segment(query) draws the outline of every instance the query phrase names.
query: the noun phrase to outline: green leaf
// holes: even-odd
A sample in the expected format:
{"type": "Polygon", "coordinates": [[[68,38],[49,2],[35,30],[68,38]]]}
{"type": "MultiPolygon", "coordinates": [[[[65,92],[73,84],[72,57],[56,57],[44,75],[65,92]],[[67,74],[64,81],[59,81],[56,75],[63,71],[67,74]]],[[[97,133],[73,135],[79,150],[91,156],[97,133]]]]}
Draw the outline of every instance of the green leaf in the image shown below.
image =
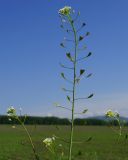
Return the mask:
{"type": "Polygon", "coordinates": [[[64,28],[64,26],[62,25],[59,26],[62,28],[64,28]]]}
{"type": "Polygon", "coordinates": [[[86,76],[88,78],[92,76],[92,73],[91,73],[86,76]]]}
{"type": "Polygon", "coordinates": [[[66,55],[69,59],[69,60],[73,61],[73,58],[72,58],[70,53],[66,53],[66,55]]]}
{"type": "Polygon", "coordinates": [[[85,38],[83,36],[79,36],[79,41],[81,41],[85,38]]]}
{"type": "Polygon", "coordinates": [[[69,96],[67,96],[67,100],[70,101],[71,100],[69,96]]]}
{"type": "Polygon", "coordinates": [[[62,88],[63,91],[68,91],[64,88],[62,88]]]}
{"type": "Polygon", "coordinates": [[[89,36],[90,34],[90,32],[88,32],[87,31],[86,36],[89,36]]]}
{"type": "Polygon", "coordinates": [[[87,97],[88,99],[93,97],[94,95],[95,94],[91,94],[87,97]]]}
{"type": "Polygon", "coordinates": [[[89,109],[86,109],[81,113],[85,114],[88,110],[89,109]]]}
{"type": "Polygon", "coordinates": [[[65,48],[64,44],[62,43],[60,43],[60,46],[64,48],[65,48]]]}
{"type": "Polygon", "coordinates": [[[92,51],[91,53],[90,51],[86,57],[90,57],[92,55],[92,51]]]}
{"type": "Polygon", "coordinates": [[[92,140],[92,137],[90,137],[85,141],[88,142],[92,140]]]}
{"type": "Polygon", "coordinates": [[[87,24],[83,22],[82,27],[83,27],[87,24]]]}
{"type": "Polygon", "coordinates": [[[80,71],[80,76],[85,72],[84,68],[83,70],[82,68],[80,71]]]}
{"type": "Polygon", "coordinates": [[[128,139],[128,134],[126,134],[125,137],[125,139],[128,139]]]}
{"type": "Polygon", "coordinates": [[[63,79],[66,79],[64,73],[62,71],[61,76],[63,79]]]}
{"type": "Polygon", "coordinates": [[[72,25],[74,22],[74,20],[71,20],[72,25]]]}

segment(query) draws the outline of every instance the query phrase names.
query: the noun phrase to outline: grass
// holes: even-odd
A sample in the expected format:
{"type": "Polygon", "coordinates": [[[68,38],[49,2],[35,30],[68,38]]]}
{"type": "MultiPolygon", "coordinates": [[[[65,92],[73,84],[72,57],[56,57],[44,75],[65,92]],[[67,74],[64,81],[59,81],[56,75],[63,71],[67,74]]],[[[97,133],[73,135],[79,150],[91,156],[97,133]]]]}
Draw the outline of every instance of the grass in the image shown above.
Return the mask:
{"type": "MultiPolygon", "coordinates": [[[[115,134],[111,129],[107,127],[93,126],[77,126],[76,128],[75,126],[75,131],[74,135],[75,141],[84,141],[89,138],[88,137],[92,136],[92,140],[91,141],[80,144],[74,144],[73,149],[73,160],[128,160],[128,140],[123,138],[121,138],[119,142],[117,141],[118,137],[115,134]]],[[[16,126],[16,129],[14,129],[9,125],[0,125],[0,160],[33,160],[33,154],[28,140],[25,134],[25,133],[20,126],[16,126]]],[[[60,126],[60,129],[58,129],[54,126],[27,126],[29,130],[32,135],[37,150],[42,160],[52,160],[52,156],[50,156],[50,154],[45,148],[41,140],[47,137],[51,137],[54,133],[56,136],[60,136],[63,137],[67,139],[69,136],[69,126],[60,126]]],[[[64,146],[65,150],[64,154],[65,156],[65,160],[66,160],[66,153],[68,149],[67,145],[63,142],[57,140],[57,144],[61,143],[64,146]]]]}

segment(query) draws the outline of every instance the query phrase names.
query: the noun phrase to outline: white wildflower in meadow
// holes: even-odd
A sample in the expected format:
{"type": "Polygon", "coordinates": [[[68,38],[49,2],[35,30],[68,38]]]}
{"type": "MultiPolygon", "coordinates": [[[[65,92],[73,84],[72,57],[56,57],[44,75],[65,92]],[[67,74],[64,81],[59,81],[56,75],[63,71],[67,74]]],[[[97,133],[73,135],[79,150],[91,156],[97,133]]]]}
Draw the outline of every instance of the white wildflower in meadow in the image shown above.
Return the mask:
{"type": "Polygon", "coordinates": [[[108,110],[105,115],[107,116],[105,117],[114,118],[118,118],[119,117],[119,113],[117,112],[113,112],[112,110],[108,110]]]}
{"type": "Polygon", "coordinates": [[[17,126],[12,126],[13,129],[17,128],[15,127],[17,126]]]}
{"type": "Polygon", "coordinates": [[[55,140],[55,137],[51,137],[53,138],[47,138],[43,140],[43,142],[46,146],[47,147],[51,146],[55,140]]]}
{"type": "Polygon", "coordinates": [[[10,107],[9,107],[7,111],[7,115],[10,117],[15,117],[16,115],[16,111],[14,107],[12,106],[10,107]]]}
{"type": "Polygon", "coordinates": [[[106,117],[114,117],[114,112],[113,114],[112,110],[109,110],[105,113],[106,117]]]}
{"type": "Polygon", "coordinates": [[[59,14],[67,16],[69,15],[71,11],[71,7],[67,6],[65,6],[65,7],[59,10],[59,14]]]}
{"type": "Polygon", "coordinates": [[[10,118],[7,120],[12,121],[12,119],[10,118]]]}
{"type": "Polygon", "coordinates": [[[53,135],[52,140],[55,141],[55,137],[53,135]]]}

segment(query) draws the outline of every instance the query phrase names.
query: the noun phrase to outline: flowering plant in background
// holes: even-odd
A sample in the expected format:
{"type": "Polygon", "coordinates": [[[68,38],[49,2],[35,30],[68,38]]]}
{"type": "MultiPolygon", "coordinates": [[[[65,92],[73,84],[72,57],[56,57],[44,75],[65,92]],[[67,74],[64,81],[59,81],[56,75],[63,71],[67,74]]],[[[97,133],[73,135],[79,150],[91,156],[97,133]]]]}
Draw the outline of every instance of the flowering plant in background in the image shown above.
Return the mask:
{"type": "Polygon", "coordinates": [[[115,111],[115,112],[111,110],[108,110],[105,114],[106,118],[114,120],[116,120],[117,124],[118,122],[119,130],[115,130],[112,126],[111,128],[119,135],[119,139],[122,135],[122,125],[124,124],[121,123],[120,114],[119,113],[115,111]]]}
{"type": "Polygon", "coordinates": [[[60,42],[60,46],[66,49],[66,56],[70,64],[68,66],[64,64],[60,63],[60,66],[64,69],[66,69],[70,71],[71,77],[69,78],[66,76],[64,72],[63,72],[60,74],[63,79],[71,85],[70,88],[66,88],[64,87],[62,88],[63,90],[66,94],[66,98],[70,105],[70,106],[67,107],[59,105],[56,103],[57,104],[56,107],[59,107],[67,110],[70,111],[71,115],[71,121],[70,119],[71,124],[70,137],[68,142],[69,146],[69,149],[68,160],[72,160],[72,149],[74,141],[73,142],[74,128],[74,118],[75,114],[84,114],[87,112],[87,108],[83,108],[85,109],[79,113],[78,113],[75,111],[76,107],[76,101],[84,99],[88,99],[93,97],[93,93],[89,94],[88,96],[82,97],[77,97],[77,87],[79,84],[83,76],[86,78],[87,78],[91,77],[92,73],[87,73],[87,71],[85,71],[85,68],[79,68],[78,65],[81,61],[83,62],[93,54],[90,52],[81,57],[80,52],[86,49],[86,46],[81,42],[91,33],[87,32],[84,34],[80,34],[80,32],[86,25],[85,23],[81,23],[80,27],[78,29],[77,27],[78,25],[76,24],[80,14],[80,12],[79,12],[75,14],[74,10],[69,6],[65,6],[65,7],[59,10],[59,14],[62,23],[60,27],[65,30],[70,37],[68,38],[64,38],[64,40],[61,44],[60,42]],[[71,48],[69,51],[69,48],[67,46],[67,42],[71,42],[71,48]],[[65,27],[66,24],[68,27],[69,28],[65,27]]]}
{"type": "Polygon", "coordinates": [[[56,140],[55,136],[47,138],[46,137],[43,141],[43,143],[44,143],[46,148],[51,152],[53,157],[51,158],[54,158],[56,160],[62,160],[64,153],[63,154],[62,144],[56,145],[55,140],[56,142],[56,140]],[[58,147],[61,148],[61,153],[58,152],[58,147]]]}
{"type": "Polygon", "coordinates": [[[16,111],[14,107],[12,106],[8,108],[7,112],[8,118],[9,116],[11,120],[11,118],[16,118],[16,111]]]}
{"type": "Polygon", "coordinates": [[[107,116],[105,117],[114,118],[119,118],[119,116],[120,116],[118,112],[113,112],[112,110],[108,110],[105,115],[107,116]]]}
{"type": "Polygon", "coordinates": [[[65,7],[59,10],[59,14],[65,15],[66,16],[70,15],[71,9],[71,7],[67,6],[65,6],[65,7]]]}
{"type": "MultiPolygon", "coordinates": [[[[25,131],[29,139],[30,143],[31,144],[35,159],[36,160],[40,160],[38,154],[36,152],[34,144],[32,140],[32,138],[29,132],[25,126],[25,123],[24,125],[26,118],[26,114],[23,120],[19,117],[17,113],[15,108],[12,106],[8,108],[7,112],[7,116],[8,116],[10,121],[16,120],[20,123],[18,124],[22,124],[21,125],[25,131]]],[[[12,126],[12,128],[15,128],[15,126],[12,126]]],[[[20,115],[21,117],[21,113],[20,111],[20,115]]]]}
{"type": "Polygon", "coordinates": [[[43,142],[46,146],[47,147],[51,146],[55,140],[55,138],[53,137],[51,138],[47,138],[43,140],[43,142]]]}

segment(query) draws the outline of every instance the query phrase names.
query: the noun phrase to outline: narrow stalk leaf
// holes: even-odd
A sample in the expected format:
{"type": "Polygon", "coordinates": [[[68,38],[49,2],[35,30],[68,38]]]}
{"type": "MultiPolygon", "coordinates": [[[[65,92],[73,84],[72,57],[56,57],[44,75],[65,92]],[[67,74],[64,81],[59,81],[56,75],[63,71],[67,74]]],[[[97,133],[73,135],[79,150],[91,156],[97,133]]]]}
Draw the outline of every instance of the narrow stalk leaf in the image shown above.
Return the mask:
{"type": "Polygon", "coordinates": [[[90,137],[85,141],[88,142],[92,140],[92,137],[90,137]]]}
{"type": "Polygon", "coordinates": [[[86,76],[88,78],[92,76],[92,73],[91,73],[86,76]]]}
{"type": "Polygon", "coordinates": [[[65,48],[64,44],[62,43],[60,43],[60,46],[64,48],[65,48]]]}
{"type": "Polygon", "coordinates": [[[79,41],[81,41],[85,38],[83,36],[79,36],[79,41]]]}
{"type": "Polygon", "coordinates": [[[92,55],[92,51],[91,53],[90,51],[86,57],[90,57],[92,55]]]}
{"type": "Polygon", "coordinates": [[[86,36],[89,36],[90,34],[90,32],[88,32],[87,31],[86,36]]]}
{"type": "Polygon", "coordinates": [[[80,76],[85,72],[84,68],[83,70],[82,68],[80,71],[80,76]]]}
{"type": "Polygon", "coordinates": [[[66,55],[70,61],[73,61],[73,58],[72,58],[70,53],[66,53],[66,55]]]}
{"type": "Polygon", "coordinates": [[[85,114],[88,110],[89,109],[86,109],[81,113],[85,114]]]}
{"type": "Polygon", "coordinates": [[[62,28],[64,28],[64,26],[62,25],[59,26],[62,28]]]}
{"type": "Polygon", "coordinates": [[[68,91],[64,88],[62,88],[63,91],[68,91]]]}
{"type": "Polygon", "coordinates": [[[67,96],[67,100],[70,101],[71,100],[69,96],[67,96]]]}
{"type": "Polygon", "coordinates": [[[83,22],[82,27],[83,27],[87,24],[83,22]]]}
{"type": "Polygon", "coordinates": [[[88,99],[93,97],[94,95],[95,94],[91,94],[87,97],[88,99]]]}
{"type": "Polygon", "coordinates": [[[73,69],[73,67],[68,67],[61,63],[59,63],[62,68],[69,69],[73,69]]]}
{"type": "Polygon", "coordinates": [[[66,92],[72,92],[72,90],[67,89],[63,87],[62,90],[66,92]]]}
{"type": "Polygon", "coordinates": [[[61,77],[64,79],[66,79],[64,73],[61,73],[61,77]]]}

